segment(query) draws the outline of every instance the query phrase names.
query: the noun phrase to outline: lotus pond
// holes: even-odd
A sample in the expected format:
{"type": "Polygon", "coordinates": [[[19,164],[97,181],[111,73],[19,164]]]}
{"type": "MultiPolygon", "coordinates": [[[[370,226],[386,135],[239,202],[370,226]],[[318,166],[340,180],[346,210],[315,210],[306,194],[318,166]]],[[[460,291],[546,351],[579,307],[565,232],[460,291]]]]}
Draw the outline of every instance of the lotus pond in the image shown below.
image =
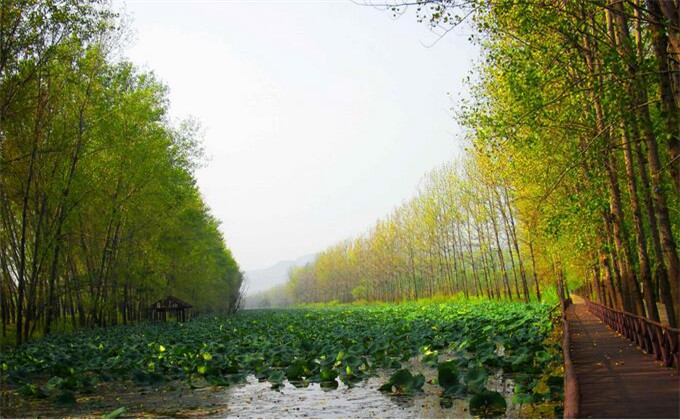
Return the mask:
{"type": "Polygon", "coordinates": [[[561,417],[562,385],[561,350],[545,305],[512,303],[479,302],[419,305],[413,304],[242,311],[238,315],[199,318],[187,323],[142,324],[84,331],[41,339],[0,354],[3,417],[146,417],[561,417]]]}

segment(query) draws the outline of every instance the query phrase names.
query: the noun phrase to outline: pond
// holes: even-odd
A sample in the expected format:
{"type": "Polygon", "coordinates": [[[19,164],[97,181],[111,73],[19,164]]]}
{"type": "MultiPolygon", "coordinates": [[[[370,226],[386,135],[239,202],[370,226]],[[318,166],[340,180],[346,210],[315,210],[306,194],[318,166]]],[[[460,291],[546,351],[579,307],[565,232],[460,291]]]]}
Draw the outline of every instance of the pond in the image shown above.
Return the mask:
{"type": "MultiPolygon", "coordinates": [[[[120,407],[125,407],[125,413],[120,417],[151,418],[319,418],[473,418],[468,409],[468,398],[449,399],[441,397],[441,387],[431,383],[431,379],[436,377],[436,371],[422,364],[419,370],[427,379],[422,391],[408,395],[391,395],[378,391],[379,387],[389,379],[388,372],[383,371],[350,387],[340,381],[335,389],[323,388],[317,383],[308,384],[285,381],[278,390],[272,389],[270,382],[258,381],[252,374],[246,378],[246,383],[224,387],[207,386],[193,389],[183,382],[176,382],[155,386],[139,386],[131,382],[99,383],[92,394],[79,394],[76,403],[72,405],[59,405],[45,399],[25,399],[8,390],[4,391],[1,416],[24,418],[32,417],[43,418],[68,417],[99,418],[120,407]]],[[[508,406],[504,418],[537,417],[555,418],[555,405],[545,405],[533,407],[512,404],[513,381],[499,373],[488,378],[487,387],[504,395],[508,406]]]]}

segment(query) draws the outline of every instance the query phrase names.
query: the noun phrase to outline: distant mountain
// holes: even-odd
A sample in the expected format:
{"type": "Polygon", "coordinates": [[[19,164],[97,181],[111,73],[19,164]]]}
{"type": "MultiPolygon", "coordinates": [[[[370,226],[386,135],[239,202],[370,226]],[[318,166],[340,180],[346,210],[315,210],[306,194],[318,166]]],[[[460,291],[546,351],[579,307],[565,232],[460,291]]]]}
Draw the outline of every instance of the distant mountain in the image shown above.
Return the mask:
{"type": "Polygon", "coordinates": [[[245,276],[247,287],[246,295],[251,295],[269,289],[274,286],[284,284],[288,279],[289,270],[293,267],[299,266],[303,266],[311,262],[316,258],[316,254],[309,254],[294,260],[280,261],[270,267],[262,269],[246,271],[245,276]]]}

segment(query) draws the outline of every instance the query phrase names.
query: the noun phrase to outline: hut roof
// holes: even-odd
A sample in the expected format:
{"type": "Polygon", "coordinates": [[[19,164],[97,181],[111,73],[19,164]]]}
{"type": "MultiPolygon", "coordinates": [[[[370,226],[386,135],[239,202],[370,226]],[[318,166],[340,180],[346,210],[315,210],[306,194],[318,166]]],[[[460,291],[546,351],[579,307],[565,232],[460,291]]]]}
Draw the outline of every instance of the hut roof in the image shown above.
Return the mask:
{"type": "Polygon", "coordinates": [[[156,302],[149,306],[149,309],[162,310],[168,310],[185,309],[192,308],[192,305],[189,304],[173,296],[167,296],[167,297],[156,302]]]}

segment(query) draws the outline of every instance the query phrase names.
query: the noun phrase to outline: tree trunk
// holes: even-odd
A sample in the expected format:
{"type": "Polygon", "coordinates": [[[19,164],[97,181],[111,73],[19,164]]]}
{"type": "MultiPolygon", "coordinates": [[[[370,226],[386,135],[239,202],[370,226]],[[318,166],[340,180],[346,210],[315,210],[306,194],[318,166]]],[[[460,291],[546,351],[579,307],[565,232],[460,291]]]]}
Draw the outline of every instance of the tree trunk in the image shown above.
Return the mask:
{"type": "MultiPolygon", "coordinates": [[[[508,299],[512,300],[512,294],[505,266],[505,263],[502,249],[499,238],[497,222],[494,213],[493,207],[490,202],[488,211],[492,222],[492,226],[496,243],[499,260],[500,269],[502,277],[503,282],[507,293],[508,299]]],[[[491,198],[491,194],[489,194],[489,198],[491,198]]]]}
{"type": "Polygon", "coordinates": [[[625,124],[622,121],[621,126],[622,142],[626,172],[626,176],[629,193],[629,199],[631,207],[636,240],[636,246],[638,254],[639,268],[644,291],[643,295],[648,316],[653,320],[658,322],[659,316],[653,289],[652,284],[650,265],[649,259],[647,251],[646,239],[639,199],[637,191],[637,182],[633,165],[633,159],[631,151],[631,142],[626,130],[625,124]]]}
{"type": "Polygon", "coordinates": [[[658,0],[647,0],[647,5],[649,12],[649,25],[652,35],[655,55],[658,68],[662,115],[666,125],[666,133],[668,137],[669,157],[669,169],[676,194],[680,197],[680,140],[679,136],[680,118],[680,102],[677,97],[680,93],[680,73],[680,58],[677,51],[673,59],[669,53],[669,41],[667,28],[661,22],[664,17],[658,0]],[[673,82],[675,76],[677,83],[673,82]]]}
{"type": "MultiPolygon", "coordinates": [[[[663,171],[661,164],[649,111],[647,94],[639,77],[636,58],[632,49],[626,18],[621,4],[617,2],[610,5],[611,9],[607,12],[612,14],[616,29],[619,52],[627,66],[628,72],[632,79],[629,85],[631,104],[638,118],[639,128],[645,140],[647,147],[649,169],[651,173],[652,188],[663,250],[667,261],[669,279],[680,279],[680,262],[672,232],[666,196],[662,179],[663,171]]],[[[660,7],[665,16],[670,9],[675,8],[675,15],[667,16],[674,23],[678,23],[677,8],[672,2],[661,2],[660,7]]],[[[671,291],[675,302],[680,301],[680,282],[671,280],[671,291]]],[[[670,40],[672,45],[675,41],[680,43],[680,31],[675,38],[670,40]]],[[[676,307],[675,319],[680,319],[680,307],[676,307]]],[[[675,44],[678,48],[674,50],[680,52],[680,44],[675,44]]]]}
{"type": "Polygon", "coordinates": [[[654,207],[647,169],[647,164],[640,140],[633,143],[635,147],[634,151],[637,158],[640,176],[642,184],[641,192],[644,198],[643,200],[645,205],[650,234],[650,238],[655,257],[652,271],[657,281],[659,288],[659,296],[666,309],[669,323],[673,327],[677,326],[677,320],[675,317],[675,306],[677,305],[673,300],[668,277],[668,271],[667,271],[656,219],[656,212],[654,207]]]}
{"type": "Polygon", "coordinates": [[[535,285],[537,297],[537,301],[540,302],[541,300],[541,295],[539,283],[537,275],[536,268],[534,253],[533,248],[533,241],[531,233],[529,235],[529,246],[532,265],[533,274],[535,285]]]}

